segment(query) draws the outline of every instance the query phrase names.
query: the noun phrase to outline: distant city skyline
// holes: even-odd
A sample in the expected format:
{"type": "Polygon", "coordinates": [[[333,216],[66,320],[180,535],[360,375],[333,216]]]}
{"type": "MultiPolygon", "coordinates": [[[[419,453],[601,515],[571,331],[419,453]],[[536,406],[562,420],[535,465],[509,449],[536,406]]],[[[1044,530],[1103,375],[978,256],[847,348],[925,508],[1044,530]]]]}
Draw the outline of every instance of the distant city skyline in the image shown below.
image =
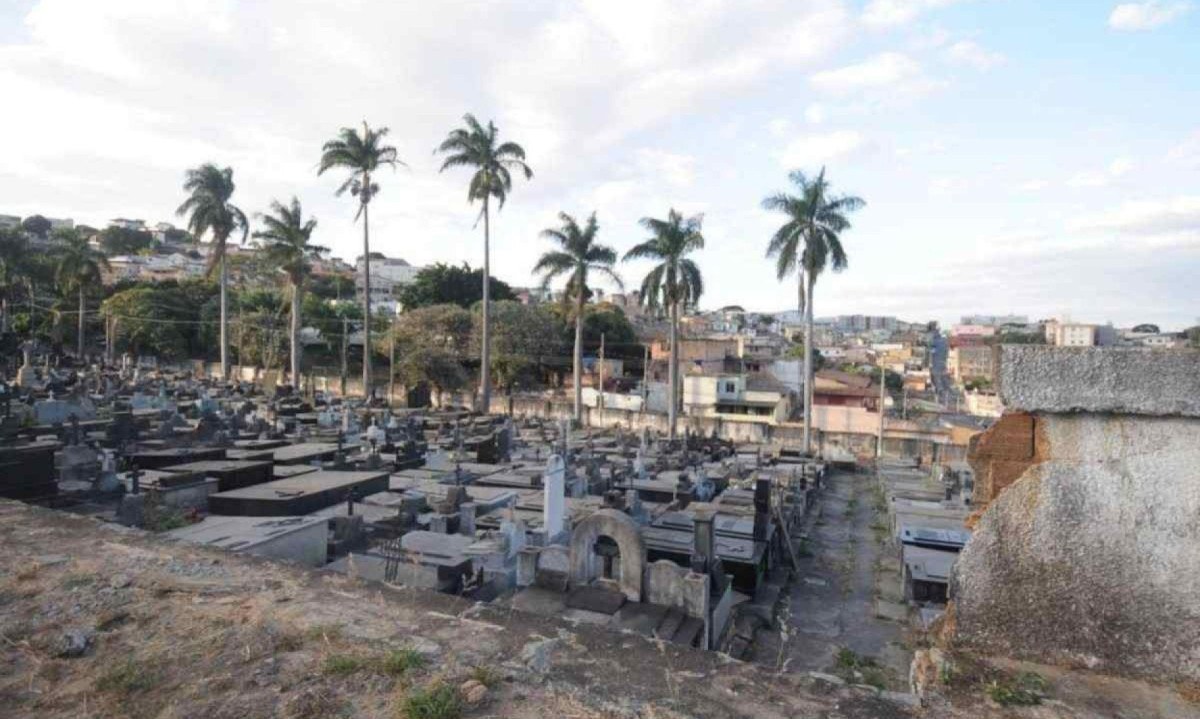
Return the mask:
{"type": "MultiPolygon", "coordinates": [[[[977,311],[1180,328],[1197,324],[1200,306],[1195,280],[1200,254],[1200,9],[1190,2],[1035,2],[1031,0],[834,0],[714,2],[440,3],[436,5],[250,2],[173,4],[140,0],[17,0],[0,9],[0,81],[22,109],[0,119],[0,214],[64,216],[95,226],[121,215],[174,222],[184,170],[207,160],[234,167],[238,203],[250,214],[295,194],[319,220],[318,241],[349,260],[360,242],[351,201],[333,196],[336,181],[315,175],[320,143],[363,119],[392,128],[390,137],[411,169],[383,173],[372,211],[372,249],[422,265],[437,262],[482,264],[482,246],[461,174],[439,174],[432,149],[467,111],[495,120],[504,135],[525,145],[536,177],[517,185],[494,223],[493,274],[515,285],[535,285],[530,269],[546,245],[537,236],[563,210],[580,217],[597,210],[603,241],[623,251],[644,237],[637,218],[665,215],[670,207],[704,215],[708,246],[696,257],[708,281],[703,306],[782,312],[795,302],[795,281],[777,282],[764,248],[779,220],[757,206],[764,195],[787,188],[786,171],[827,168],[836,189],[861,195],[868,203],[844,238],[851,260],[847,273],[823,276],[817,286],[817,314],[877,314],[947,324],[977,311]]],[[[621,268],[632,284],[644,267],[621,268]]]]}

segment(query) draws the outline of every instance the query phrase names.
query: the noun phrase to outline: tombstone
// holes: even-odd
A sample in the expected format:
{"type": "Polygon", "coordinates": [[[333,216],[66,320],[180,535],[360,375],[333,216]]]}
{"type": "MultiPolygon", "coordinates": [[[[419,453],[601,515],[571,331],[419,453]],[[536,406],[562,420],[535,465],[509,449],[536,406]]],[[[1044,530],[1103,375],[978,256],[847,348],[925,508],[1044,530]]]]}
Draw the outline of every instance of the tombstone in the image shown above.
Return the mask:
{"type": "Polygon", "coordinates": [[[458,508],[459,514],[459,534],[470,537],[474,537],[476,532],[475,522],[476,520],[476,503],[468,501],[460,504],[458,508]]]}
{"type": "Polygon", "coordinates": [[[23,356],[23,363],[17,373],[16,383],[19,387],[27,389],[33,387],[36,382],[36,370],[33,366],[32,361],[32,354],[36,346],[32,341],[27,340],[20,345],[23,356]]]}
{"type": "Polygon", "coordinates": [[[633,468],[637,479],[642,480],[648,480],[648,474],[642,448],[638,448],[634,461],[633,468]]]}
{"type": "Polygon", "coordinates": [[[771,483],[769,479],[756,479],[754,487],[754,494],[753,501],[755,513],[754,517],[753,536],[754,541],[765,541],[770,520],[770,503],[771,483]]]}
{"type": "Polygon", "coordinates": [[[543,522],[546,538],[546,544],[551,544],[563,534],[565,515],[565,477],[566,471],[562,456],[552,456],[547,463],[543,478],[544,497],[543,508],[543,522]]]}

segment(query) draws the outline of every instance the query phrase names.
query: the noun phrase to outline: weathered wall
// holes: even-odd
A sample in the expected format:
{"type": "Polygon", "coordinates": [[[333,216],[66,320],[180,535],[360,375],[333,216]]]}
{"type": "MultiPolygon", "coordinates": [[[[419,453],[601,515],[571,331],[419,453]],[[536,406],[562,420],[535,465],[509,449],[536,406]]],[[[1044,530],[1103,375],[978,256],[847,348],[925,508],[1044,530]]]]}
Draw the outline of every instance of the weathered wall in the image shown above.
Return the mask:
{"type": "MultiPolygon", "coordinates": [[[[1107,400],[1090,383],[1129,376],[1130,369],[1104,361],[1105,375],[1094,374],[1095,358],[1091,353],[1044,351],[1048,355],[1032,364],[1054,391],[1037,389],[1034,378],[1021,377],[1022,406],[1031,413],[1009,416],[977,442],[972,455],[982,498],[991,499],[958,561],[952,586],[955,642],[999,652],[1162,680],[1200,679],[1200,420],[1186,416],[1160,416],[1157,406],[1133,396],[1141,385],[1124,383],[1111,387],[1107,400]],[[1069,397],[1070,384],[1087,384],[1086,401],[1095,411],[1061,411],[1079,405],[1069,397]]],[[[1157,357],[1124,353],[1124,362],[1158,362],[1157,357]]],[[[1165,400],[1171,411],[1186,410],[1186,403],[1172,397],[1165,400]]],[[[1200,377],[1200,353],[1186,353],[1200,377]]],[[[1005,376],[1013,370],[1005,356],[1005,376]]]]}

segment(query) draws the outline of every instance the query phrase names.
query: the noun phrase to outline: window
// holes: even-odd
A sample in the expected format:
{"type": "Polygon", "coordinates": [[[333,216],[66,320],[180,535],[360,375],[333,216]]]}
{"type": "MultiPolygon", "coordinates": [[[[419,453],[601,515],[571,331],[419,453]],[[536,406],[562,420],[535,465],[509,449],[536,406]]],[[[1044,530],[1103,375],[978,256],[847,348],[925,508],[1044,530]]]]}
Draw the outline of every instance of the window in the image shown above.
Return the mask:
{"type": "Polygon", "coordinates": [[[725,382],[725,393],[733,393],[736,391],[735,387],[735,383],[731,382],[725,382]]]}

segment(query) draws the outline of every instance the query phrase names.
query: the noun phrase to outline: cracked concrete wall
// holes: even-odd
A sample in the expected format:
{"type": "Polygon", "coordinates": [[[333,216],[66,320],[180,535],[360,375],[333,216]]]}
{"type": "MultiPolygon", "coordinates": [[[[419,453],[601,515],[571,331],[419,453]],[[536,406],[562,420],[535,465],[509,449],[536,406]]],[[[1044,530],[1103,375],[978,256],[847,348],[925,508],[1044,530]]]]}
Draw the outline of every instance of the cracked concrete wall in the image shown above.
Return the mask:
{"type": "Polygon", "coordinates": [[[1076,348],[1006,347],[1002,350],[1001,393],[1010,412],[972,446],[971,461],[981,479],[977,490],[984,508],[956,565],[951,587],[953,610],[948,636],[956,643],[994,652],[1160,680],[1200,680],[1200,353],[1076,348]]]}
{"type": "Polygon", "coordinates": [[[1200,421],[1187,418],[1163,418],[1092,414],[1038,416],[1038,431],[1046,445],[1046,456],[1000,493],[977,522],[974,534],[957,562],[952,590],[955,607],[955,641],[1008,654],[1150,678],[1200,679],[1200,421]]]}

